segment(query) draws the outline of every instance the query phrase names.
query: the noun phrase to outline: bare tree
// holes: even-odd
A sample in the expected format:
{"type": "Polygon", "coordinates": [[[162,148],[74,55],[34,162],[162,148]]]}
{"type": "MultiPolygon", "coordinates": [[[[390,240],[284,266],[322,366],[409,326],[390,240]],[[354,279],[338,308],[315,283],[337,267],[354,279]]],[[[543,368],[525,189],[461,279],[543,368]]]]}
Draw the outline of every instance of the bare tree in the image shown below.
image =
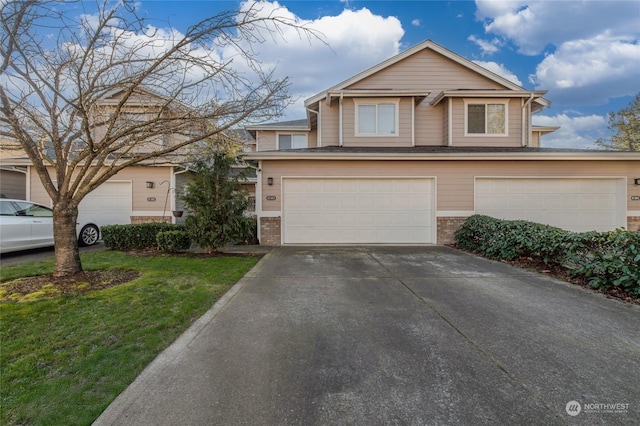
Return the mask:
{"type": "Polygon", "coordinates": [[[615,133],[608,139],[600,139],[596,141],[596,145],[608,150],[640,151],[640,93],[638,93],[632,101],[624,108],[617,112],[610,112],[608,116],[608,128],[615,133]]]}
{"type": "Polygon", "coordinates": [[[161,159],[247,120],[261,121],[278,116],[288,103],[288,80],[275,78],[272,70],[262,69],[253,47],[269,38],[281,39],[283,26],[295,27],[302,38],[318,37],[314,32],[274,11],[264,11],[257,2],[242,9],[223,12],[193,25],[183,34],[174,30],[154,29],[136,14],[135,4],[127,0],[97,2],[95,13],[71,17],[68,1],[0,0],[1,19],[0,38],[0,136],[18,142],[26,153],[53,203],[56,276],[68,276],[82,271],[76,234],[77,207],[84,197],[125,167],[161,159]]]}

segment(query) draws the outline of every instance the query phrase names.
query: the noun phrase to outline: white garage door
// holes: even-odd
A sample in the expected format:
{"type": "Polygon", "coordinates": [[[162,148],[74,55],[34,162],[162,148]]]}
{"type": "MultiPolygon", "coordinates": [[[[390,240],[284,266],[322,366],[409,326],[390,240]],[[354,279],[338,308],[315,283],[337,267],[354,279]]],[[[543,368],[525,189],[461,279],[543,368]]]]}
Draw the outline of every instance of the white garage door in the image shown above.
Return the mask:
{"type": "Polygon", "coordinates": [[[624,179],[612,178],[475,178],[475,213],[503,219],[521,219],[555,226],[576,232],[593,231],[607,231],[626,225],[626,211],[624,195],[624,179]]]}
{"type": "Polygon", "coordinates": [[[79,215],[78,222],[83,223],[91,222],[100,226],[116,224],[129,224],[132,211],[132,187],[131,182],[106,182],[90,193],[83,199],[79,206],[79,215]]]}
{"type": "Polygon", "coordinates": [[[435,242],[434,224],[435,214],[435,187],[433,179],[420,178],[283,178],[283,243],[288,244],[419,244],[435,242]]]}

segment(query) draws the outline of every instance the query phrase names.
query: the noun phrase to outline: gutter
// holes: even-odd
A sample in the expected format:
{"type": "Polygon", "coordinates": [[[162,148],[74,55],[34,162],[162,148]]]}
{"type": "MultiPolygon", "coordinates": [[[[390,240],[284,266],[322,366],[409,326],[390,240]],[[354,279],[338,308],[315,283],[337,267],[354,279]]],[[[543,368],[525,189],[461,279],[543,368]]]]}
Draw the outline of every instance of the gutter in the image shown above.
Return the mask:
{"type": "Polygon", "coordinates": [[[246,157],[255,160],[325,160],[348,161],[423,161],[427,160],[438,161],[461,161],[468,160],[472,161],[483,160],[510,161],[516,160],[521,161],[531,160],[536,161],[565,161],[569,160],[598,161],[640,161],[640,152],[617,152],[613,151],[605,153],[593,152],[559,152],[555,153],[543,152],[531,152],[527,153],[519,152],[475,153],[471,152],[449,153],[375,153],[305,152],[278,152],[274,151],[268,152],[264,151],[252,153],[246,157]]]}

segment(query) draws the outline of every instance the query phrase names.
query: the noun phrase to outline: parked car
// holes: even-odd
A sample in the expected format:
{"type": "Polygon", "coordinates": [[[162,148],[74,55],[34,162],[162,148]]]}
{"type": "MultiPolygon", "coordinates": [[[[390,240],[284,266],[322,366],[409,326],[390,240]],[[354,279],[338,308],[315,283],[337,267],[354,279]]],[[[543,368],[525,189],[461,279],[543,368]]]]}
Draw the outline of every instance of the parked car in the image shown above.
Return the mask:
{"type": "MultiPolygon", "coordinates": [[[[53,226],[53,210],[43,205],[24,200],[8,199],[0,199],[0,253],[50,246],[54,245],[53,226]]],[[[93,245],[98,241],[100,236],[98,226],[92,223],[77,224],[79,245],[86,246],[93,245]]]]}

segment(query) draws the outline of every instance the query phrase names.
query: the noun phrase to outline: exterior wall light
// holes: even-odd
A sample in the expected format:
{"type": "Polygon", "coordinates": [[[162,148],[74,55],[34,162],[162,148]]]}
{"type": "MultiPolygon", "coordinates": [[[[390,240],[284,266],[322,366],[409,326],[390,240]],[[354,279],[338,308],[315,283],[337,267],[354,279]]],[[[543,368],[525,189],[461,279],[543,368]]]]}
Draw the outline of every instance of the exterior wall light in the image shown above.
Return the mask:
{"type": "Polygon", "coordinates": [[[271,185],[269,186],[273,185],[273,179],[272,177],[268,177],[267,180],[268,185],[271,185]]]}
{"type": "Polygon", "coordinates": [[[146,183],[146,187],[150,189],[154,188],[154,182],[150,181],[147,181],[146,183]]]}
{"type": "Polygon", "coordinates": [[[634,178],[634,184],[636,185],[640,185],[640,178],[634,178]]]}

